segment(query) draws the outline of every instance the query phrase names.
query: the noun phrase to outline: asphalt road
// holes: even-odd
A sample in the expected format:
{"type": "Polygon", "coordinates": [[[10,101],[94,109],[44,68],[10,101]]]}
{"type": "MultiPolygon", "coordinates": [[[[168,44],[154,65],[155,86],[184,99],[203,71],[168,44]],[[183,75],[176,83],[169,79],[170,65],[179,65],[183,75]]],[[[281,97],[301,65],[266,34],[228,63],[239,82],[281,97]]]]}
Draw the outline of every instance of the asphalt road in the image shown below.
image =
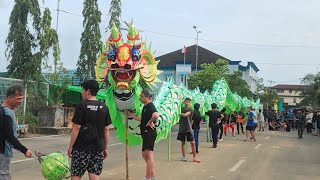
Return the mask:
{"type": "MultiPolygon", "coordinates": [[[[184,162],[180,161],[180,142],[176,140],[176,129],[172,131],[171,148],[171,162],[168,161],[168,141],[164,140],[157,144],[155,148],[155,169],[158,179],[163,180],[212,180],[216,179],[223,180],[292,180],[320,180],[320,137],[305,134],[303,139],[297,139],[297,131],[288,132],[276,132],[266,131],[257,133],[257,142],[243,142],[245,135],[239,135],[235,137],[231,137],[231,133],[227,134],[223,142],[218,142],[218,149],[211,148],[211,143],[206,143],[206,128],[201,129],[199,156],[201,163],[197,164],[192,162],[192,155],[188,154],[188,162],[184,162]]],[[[104,169],[100,179],[113,180],[125,179],[125,146],[117,141],[112,131],[108,159],[104,161],[104,169]]],[[[57,151],[66,152],[70,138],[69,134],[68,135],[54,136],[37,137],[20,139],[22,143],[31,149],[46,153],[57,151]]],[[[41,175],[40,164],[34,159],[26,159],[20,152],[15,152],[12,164],[13,180],[39,180],[44,179],[41,175]]],[[[129,175],[131,180],[139,180],[144,176],[145,170],[145,163],[141,156],[141,146],[130,147],[129,158],[129,175]]],[[[88,179],[86,174],[83,179],[88,179]]],[[[187,150],[190,151],[190,146],[187,150]]]]}

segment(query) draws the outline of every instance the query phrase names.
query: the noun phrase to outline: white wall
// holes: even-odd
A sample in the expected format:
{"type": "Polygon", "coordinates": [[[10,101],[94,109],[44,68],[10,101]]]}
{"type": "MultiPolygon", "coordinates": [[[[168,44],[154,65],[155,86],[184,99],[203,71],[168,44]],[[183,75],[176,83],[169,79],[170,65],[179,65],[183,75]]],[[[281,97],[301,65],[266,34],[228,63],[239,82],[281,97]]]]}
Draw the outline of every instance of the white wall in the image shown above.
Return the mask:
{"type": "Polygon", "coordinates": [[[184,76],[185,74],[186,76],[185,78],[188,79],[188,77],[191,72],[191,64],[185,64],[187,65],[181,64],[176,64],[176,72],[175,81],[177,85],[182,84],[180,83],[184,83],[184,76]]]}

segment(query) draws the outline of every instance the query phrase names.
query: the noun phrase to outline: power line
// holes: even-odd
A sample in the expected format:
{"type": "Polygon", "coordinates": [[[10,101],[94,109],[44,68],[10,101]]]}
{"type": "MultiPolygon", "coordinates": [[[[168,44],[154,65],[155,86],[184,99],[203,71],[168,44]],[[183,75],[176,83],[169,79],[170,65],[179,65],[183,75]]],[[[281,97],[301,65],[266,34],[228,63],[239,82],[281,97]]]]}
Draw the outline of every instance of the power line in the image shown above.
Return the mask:
{"type": "MultiPolygon", "coordinates": [[[[283,45],[267,44],[249,43],[243,42],[225,41],[219,40],[215,40],[199,38],[200,41],[205,41],[210,42],[227,44],[240,45],[249,46],[264,47],[283,48],[300,48],[315,49],[319,49],[320,47],[320,46],[315,46],[297,45],[283,45]]],[[[184,36],[180,35],[172,34],[161,32],[154,31],[145,29],[139,29],[140,33],[142,31],[165,36],[180,38],[185,39],[196,39],[193,37],[184,36]]],[[[68,11],[61,9],[55,9],[49,8],[50,10],[57,11],[76,16],[83,17],[81,14],[73,13],[75,12],[68,11]]],[[[103,22],[107,22],[108,21],[100,20],[103,22]]],[[[43,9],[46,7],[40,7],[43,9]]],[[[109,16],[111,15],[106,15],[109,16]]]]}
{"type": "Polygon", "coordinates": [[[266,63],[260,62],[262,63],[256,62],[255,63],[255,64],[266,65],[282,66],[319,66],[320,64],[309,64],[295,63],[289,63],[291,64],[283,63],[266,63]]]}

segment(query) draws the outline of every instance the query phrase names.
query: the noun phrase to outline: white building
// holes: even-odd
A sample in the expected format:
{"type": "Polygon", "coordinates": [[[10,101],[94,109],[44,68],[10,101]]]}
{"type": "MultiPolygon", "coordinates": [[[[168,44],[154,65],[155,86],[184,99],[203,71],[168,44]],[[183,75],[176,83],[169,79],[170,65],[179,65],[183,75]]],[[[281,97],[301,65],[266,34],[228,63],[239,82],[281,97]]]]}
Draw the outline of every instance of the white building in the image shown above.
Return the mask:
{"type": "MultiPolygon", "coordinates": [[[[185,62],[184,59],[184,55],[181,51],[181,49],[175,51],[155,58],[161,61],[158,65],[158,69],[164,71],[158,77],[163,81],[170,77],[174,79],[176,84],[185,83],[184,79],[185,75],[187,80],[190,73],[195,70],[196,64],[195,65],[196,59],[196,44],[191,46],[187,47],[187,51],[185,55],[185,62]]],[[[239,65],[241,61],[232,61],[226,58],[204,48],[198,45],[198,69],[201,69],[199,64],[208,63],[212,63],[219,59],[226,59],[229,63],[228,68],[230,72],[233,72],[239,70],[243,72],[243,78],[248,84],[252,93],[255,94],[257,93],[258,79],[257,73],[259,70],[256,65],[252,62],[248,62],[246,66],[239,65]]]]}

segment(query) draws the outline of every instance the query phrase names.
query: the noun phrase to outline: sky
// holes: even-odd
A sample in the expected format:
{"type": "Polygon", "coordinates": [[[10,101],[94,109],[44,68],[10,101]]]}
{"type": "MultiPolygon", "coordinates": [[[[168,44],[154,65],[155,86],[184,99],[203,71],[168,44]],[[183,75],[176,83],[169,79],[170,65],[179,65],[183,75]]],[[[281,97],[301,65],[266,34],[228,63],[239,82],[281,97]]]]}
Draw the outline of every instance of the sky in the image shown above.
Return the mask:
{"type": "MultiPolygon", "coordinates": [[[[270,85],[283,84],[300,84],[300,79],[308,73],[315,73],[320,71],[320,0],[270,0],[266,1],[258,0],[197,0],[163,0],[159,1],[142,0],[138,1],[122,0],[122,21],[129,21],[133,19],[136,28],[143,30],[140,34],[142,38],[152,42],[152,47],[156,52],[155,57],[180,49],[184,46],[189,46],[195,44],[196,31],[193,26],[202,31],[199,35],[199,45],[207,49],[231,60],[241,61],[244,66],[249,61],[254,62],[259,69],[258,76],[265,80],[265,85],[270,86],[269,80],[274,82],[270,85]]],[[[61,57],[65,67],[69,69],[76,69],[76,65],[80,52],[80,38],[83,30],[82,23],[83,19],[82,15],[83,1],[75,0],[61,0],[59,8],[67,12],[60,12],[58,33],[60,41],[61,57]]],[[[8,34],[9,27],[8,23],[11,11],[14,4],[14,0],[0,0],[0,71],[5,71],[8,64],[5,54],[6,45],[5,40],[8,34]]],[[[101,40],[105,42],[109,35],[104,32],[110,18],[108,14],[111,0],[98,0],[99,9],[102,13],[102,22],[100,26],[102,34],[101,40]]],[[[57,0],[44,0],[44,4],[40,0],[40,6],[52,9],[53,20],[52,25],[56,28],[56,18],[57,0]]]]}

